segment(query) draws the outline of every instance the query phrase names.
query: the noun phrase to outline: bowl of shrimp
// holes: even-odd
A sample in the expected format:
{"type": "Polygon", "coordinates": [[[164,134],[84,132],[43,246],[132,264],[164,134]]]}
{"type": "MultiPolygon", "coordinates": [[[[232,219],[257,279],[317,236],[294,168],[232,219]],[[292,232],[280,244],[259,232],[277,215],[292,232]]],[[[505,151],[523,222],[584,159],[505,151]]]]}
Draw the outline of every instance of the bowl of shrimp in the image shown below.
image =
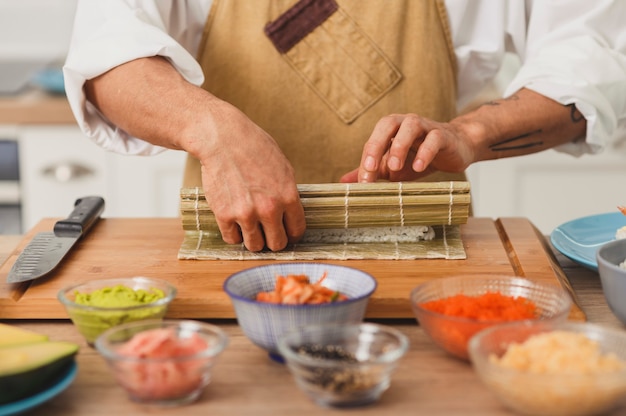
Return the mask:
{"type": "Polygon", "coordinates": [[[312,262],[289,262],[267,264],[246,269],[233,274],[226,279],[223,286],[233,305],[239,326],[250,341],[268,352],[271,358],[280,362],[284,362],[278,350],[278,341],[283,334],[295,328],[315,324],[359,323],[363,321],[368,303],[377,286],[377,281],[373,276],[359,269],[344,266],[312,262]]]}

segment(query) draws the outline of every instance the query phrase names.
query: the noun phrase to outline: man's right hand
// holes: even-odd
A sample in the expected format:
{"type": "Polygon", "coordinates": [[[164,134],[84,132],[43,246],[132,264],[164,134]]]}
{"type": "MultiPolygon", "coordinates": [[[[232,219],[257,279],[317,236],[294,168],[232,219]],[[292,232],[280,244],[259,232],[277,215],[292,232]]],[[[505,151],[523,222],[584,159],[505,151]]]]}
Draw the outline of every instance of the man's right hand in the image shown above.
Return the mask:
{"type": "Polygon", "coordinates": [[[243,243],[251,251],[258,251],[266,247],[274,251],[283,249],[290,242],[295,242],[301,238],[306,226],[304,212],[296,185],[292,167],[274,140],[239,110],[201,88],[186,81],[165,58],[156,56],[134,60],[118,66],[101,75],[86,82],[84,89],[87,99],[101,111],[111,122],[131,135],[158,146],[186,151],[202,163],[203,186],[208,204],[214,212],[224,241],[231,244],[243,243]]]}

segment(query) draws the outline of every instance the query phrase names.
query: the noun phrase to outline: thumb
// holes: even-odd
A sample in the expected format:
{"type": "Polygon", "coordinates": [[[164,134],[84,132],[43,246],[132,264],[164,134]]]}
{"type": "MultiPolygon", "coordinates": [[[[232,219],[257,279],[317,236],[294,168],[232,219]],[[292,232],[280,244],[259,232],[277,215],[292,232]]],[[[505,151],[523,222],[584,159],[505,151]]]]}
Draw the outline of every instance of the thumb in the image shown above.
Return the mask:
{"type": "Polygon", "coordinates": [[[345,174],[340,178],[340,182],[343,183],[356,183],[358,180],[358,168],[357,168],[345,174]]]}

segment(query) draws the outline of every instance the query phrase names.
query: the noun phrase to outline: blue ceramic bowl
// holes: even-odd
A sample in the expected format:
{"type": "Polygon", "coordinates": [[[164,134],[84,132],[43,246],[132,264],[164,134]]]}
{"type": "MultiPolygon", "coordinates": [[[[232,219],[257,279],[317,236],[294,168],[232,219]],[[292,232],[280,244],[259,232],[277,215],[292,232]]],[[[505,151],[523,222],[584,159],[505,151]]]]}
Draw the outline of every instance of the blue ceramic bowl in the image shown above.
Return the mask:
{"type": "Polygon", "coordinates": [[[64,78],[63,73],[61,68],[49,68],[38,72],[33,78],[32,82],[39,87],[48,92],[53,94],[64,95],[65,93],[64,78]]]}
{"type": "Polygon", "coordinates": [[[320,263],[292,262],[294,263],[274,263],[250,268],[236,273],[227,278],[224,284],[224,289],[232,301],[238,323],[244,333],[253,343],[269,352],[271,357],[282,361],[277,346],[280,337],[286,332],[296,327],[307,325],[325,323],[360,323],[364,317],[369,299],[377,286],[375,278],[366,272],[350,267],[320,263]],[[277,276],[306,274],[313,284],[327,272],[323,285],[346,295],[349,299],[341,301],[316,305],[290,305],[263,303],[255,300],[257,293],[274,289],[277,276]]]}

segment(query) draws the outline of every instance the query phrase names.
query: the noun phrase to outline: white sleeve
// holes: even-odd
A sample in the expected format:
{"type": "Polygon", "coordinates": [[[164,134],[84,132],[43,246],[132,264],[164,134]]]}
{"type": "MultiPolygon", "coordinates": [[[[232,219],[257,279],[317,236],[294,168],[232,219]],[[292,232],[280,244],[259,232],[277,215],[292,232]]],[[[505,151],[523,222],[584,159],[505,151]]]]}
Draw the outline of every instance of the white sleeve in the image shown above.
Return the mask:
{"type": "Polygon", "coordinates": [[[159,153],[164,149],[131,136],[111,123],[84,97],[83,86],[86,80],[93,78],[119,65],[138,58],[159,55],[167,58],[186,80],[198,86],[203,82],[203,73],[195,58],[198,46],[211,1],[129,0],[78,0],[73,31],[68,55],[63,69],[67,98],[78,124],[83,132],[100,146],[108,150],[120,153],[149,155],[159,153]]]}
{"type": "Polygon", "coordinates": [[[506,97],[523,88],[531,89],[564,105],[574,104],[587,120],[587,132],[585,140],[563,145],[555,149],[575,155],[600,152],[612,139],[626,130],[626,26],[618,16],[626,16],[626,1],[600,0],[570,0],[566,1],[520,0],[495,1],[487,0],[445,0],[449,16],[458,69],[459,108],[466,104],[491,80],[497,75],[507,52],[518,56],[521,61],[521,68],[503,91],[506,97]]]}
{"type": "Polygon", "coordinates": [[[505,91],[505,95],[511,95],[524,86],[565,105],[574,104],[587,120],[587,131],[585,141],[569,143],[555,149],[577,156],[587,153],[601,152],[607,145],[626,125],[626,41],[626,27],[619,16],[626,16],[626,2],[607,0],[571,0],[567,2],[557,2],[540,0],[528,1],[531,5],[525,50],[521,51],[523,63],[517,75],[505,91]]]}

